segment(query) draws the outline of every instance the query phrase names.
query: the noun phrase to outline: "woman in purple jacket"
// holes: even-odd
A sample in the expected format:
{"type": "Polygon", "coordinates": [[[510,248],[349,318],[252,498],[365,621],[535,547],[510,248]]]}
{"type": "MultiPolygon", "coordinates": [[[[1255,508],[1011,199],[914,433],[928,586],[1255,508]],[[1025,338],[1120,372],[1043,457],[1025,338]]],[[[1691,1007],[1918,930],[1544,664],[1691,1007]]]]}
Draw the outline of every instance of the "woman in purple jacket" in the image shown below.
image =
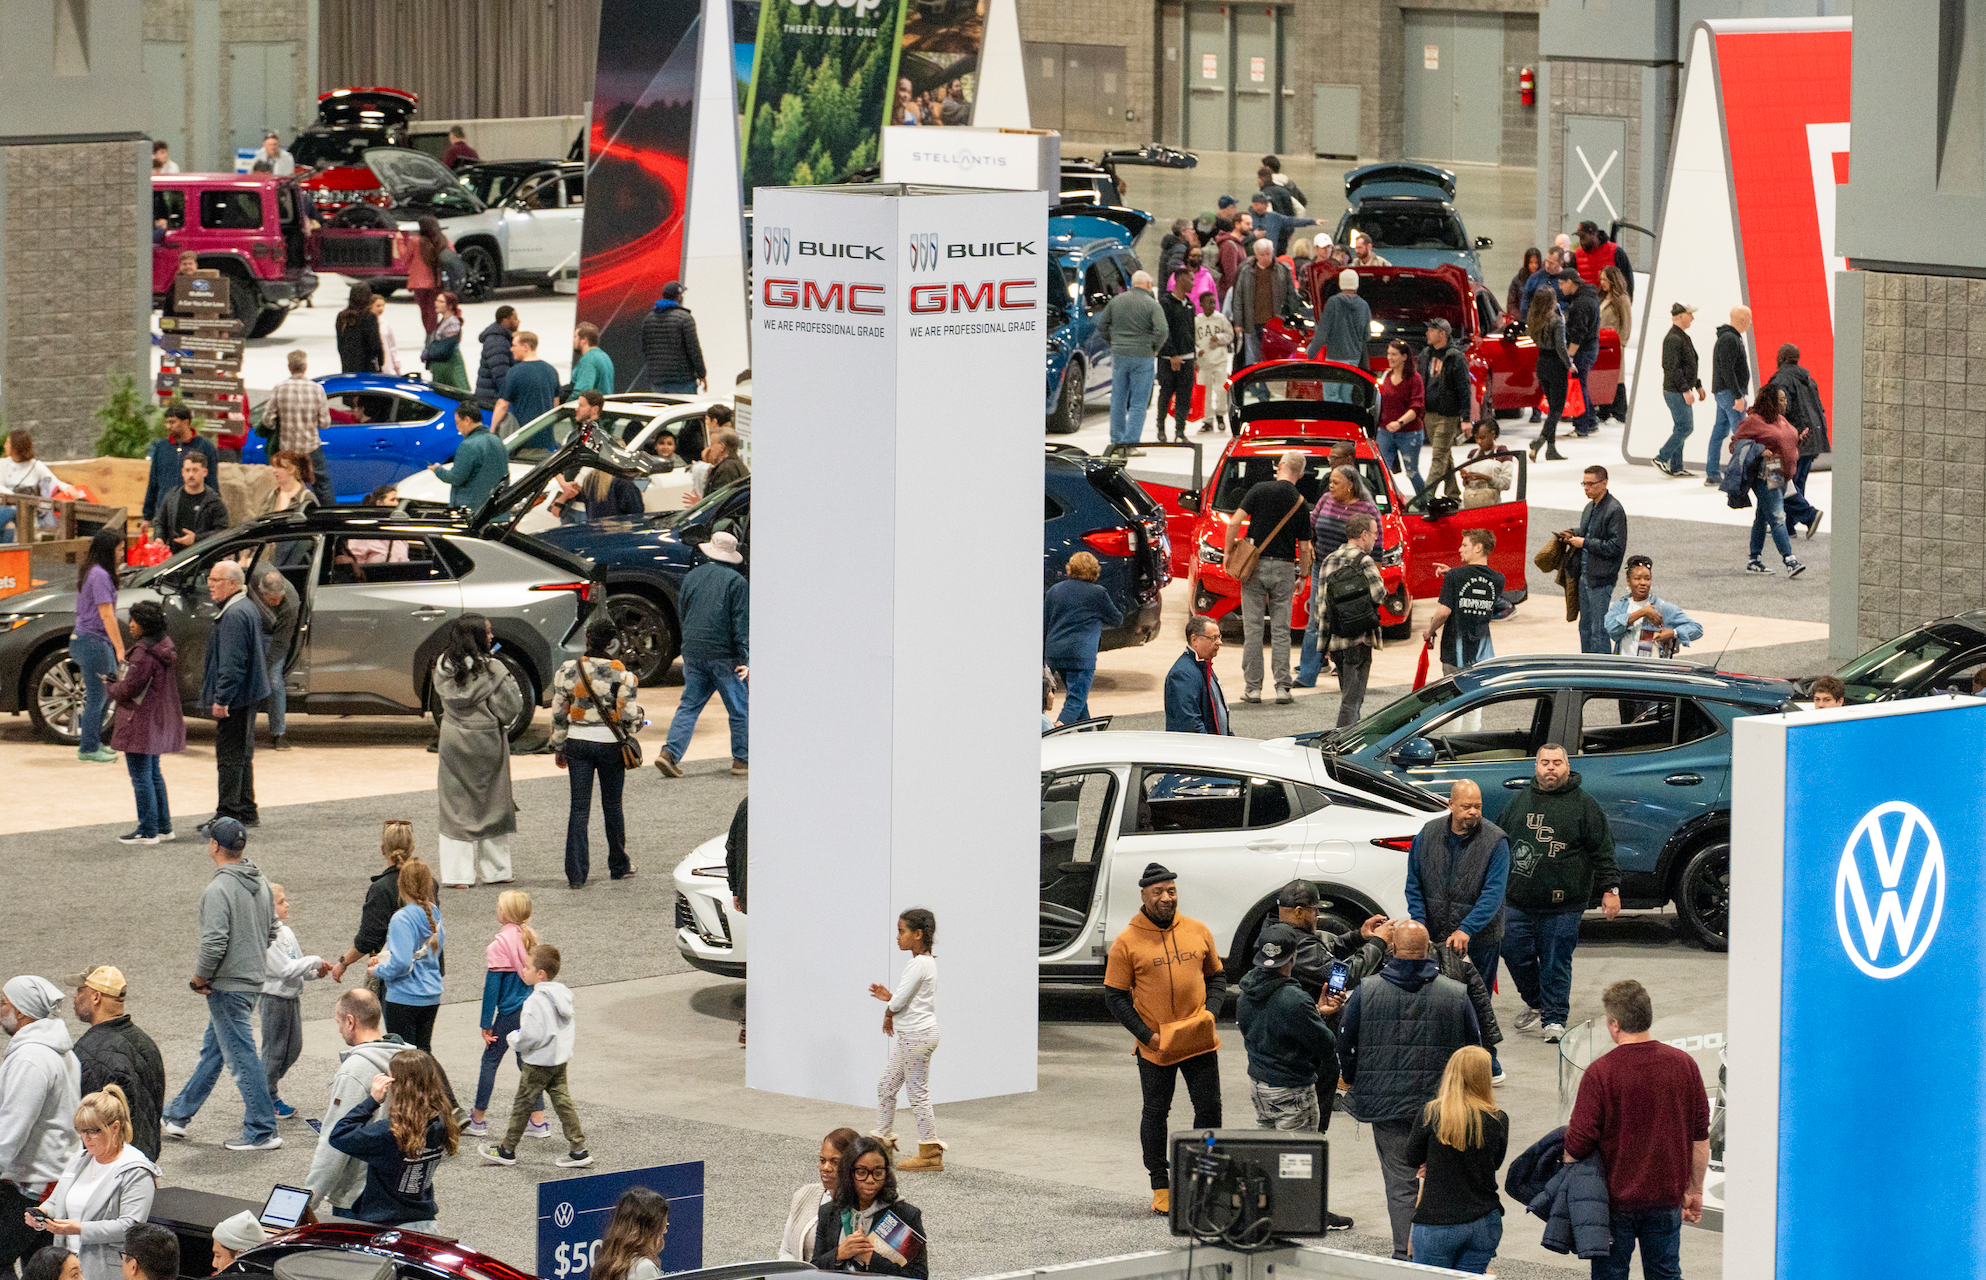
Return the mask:
{"type": "Polygon", "coordinates": [[[157,601],[141,600],[131,606],[129,631],[133,641],[124,678],[111,685],[109,692],[115,706],[110,746],[125,754],[136,801],[138,828],[117,840],[126,845],[154,845],[175,839],[160,762],[161,755],[184,751],[186,738],[177,673],[175,644],[167,634],[166,615],[157,601]]]}

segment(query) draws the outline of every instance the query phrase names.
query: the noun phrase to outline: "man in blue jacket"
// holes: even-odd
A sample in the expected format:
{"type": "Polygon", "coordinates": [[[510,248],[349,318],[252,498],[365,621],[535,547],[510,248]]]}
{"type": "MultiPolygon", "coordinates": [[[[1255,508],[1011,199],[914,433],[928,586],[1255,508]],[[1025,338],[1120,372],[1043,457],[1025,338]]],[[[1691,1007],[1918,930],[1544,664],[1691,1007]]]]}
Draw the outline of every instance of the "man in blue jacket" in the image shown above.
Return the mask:
{"type": "Polygon", "coordinates": [[[215,444],[195,431],[191,409],[182,403],[169,406],[165,414],[166,436],[154,442],[150,450],[148,479],[141,509],[141,523],[148,536],[164,494],[182,485],[182,458],[190,451],[200,452],[207,460],[209,476],[218,477],[219,460],[215,444]]]}
{"type": "Polygon", "coordinates": [[[702,710],[714,692],[722,698],[729,718],[733,776],[748,776],[748,741],[749,585],[737,567],[744,559],[733,533],[717,531],[703,546],[704,560],[684,578],[677,603],[682,622],[681,648],[684,671],[684,690],[665,743],[656,758],[656,768],[668,777],[682,777],[680,763],[702,710]]]}
{"type": "MultiPolygon", "coordinates": [[[[246,826],[260,825],[252,778],[254,708],[269,695],[265,639],[260,611],[244,590],[244,570],[230,558],[222,558],[209,569],[207,584],[211,600],[218,607],[207,649],[201,699],[216,720],[216,757],[219,787],[214,819],[231,818],[246,826]]],[[[202,835],[209,833],[214,821],[200,826],[202,835]]]]}
{"type": "MultiPolygon", "coordinates": [[[[1469,956],[1487,987],[1494,987],[1504,929],[1504,900],[1510,864],[1510,845],[1502,829],[1483,818],[1483,798],[1476,782],[1463,778],[1451,785],[1447,815],[1429,821],[1415,838],[1409,854],[1405,891],[1410,918],[1424,925],[1435,944],[1469,956]]],[[[1495,1050],[1491,1045],[1493,1076],[1502,1074],[1495,1050]]]]}
{"type": "Polygon", "coordinates": [[[1189,617],[1186,627],[1187,651],[1181,654],[1168,673],[1164,688],[1166,731],[1232,735],[1228,709],[1211,661],[1222,645],[1218,622],[1204,615],[1195,614],[1189,617]]]}

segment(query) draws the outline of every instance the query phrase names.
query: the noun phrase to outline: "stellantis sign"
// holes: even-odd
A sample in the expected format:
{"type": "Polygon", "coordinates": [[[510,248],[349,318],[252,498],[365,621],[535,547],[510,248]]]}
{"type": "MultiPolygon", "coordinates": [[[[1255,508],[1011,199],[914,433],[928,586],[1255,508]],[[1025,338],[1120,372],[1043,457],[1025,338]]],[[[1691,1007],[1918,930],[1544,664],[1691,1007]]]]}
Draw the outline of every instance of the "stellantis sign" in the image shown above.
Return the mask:
{"type": "Polygon", "coordinates": [[[883,182],[1013,190],[1039,190],[1060,193],[1060,135],[1048,131],[971,128],[936,129],[910,126],[884,127],[881,157],[883,182]]]}

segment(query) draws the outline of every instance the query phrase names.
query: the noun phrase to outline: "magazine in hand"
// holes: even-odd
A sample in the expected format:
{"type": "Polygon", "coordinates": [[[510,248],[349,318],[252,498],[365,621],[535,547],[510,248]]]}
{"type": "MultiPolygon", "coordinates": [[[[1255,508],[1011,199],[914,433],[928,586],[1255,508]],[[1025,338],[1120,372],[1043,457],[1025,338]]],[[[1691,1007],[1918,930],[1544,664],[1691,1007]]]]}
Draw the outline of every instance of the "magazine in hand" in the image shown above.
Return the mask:
{"type": "Polygon", "coordinates": [[[925,1239],[909,1226],[892,1208],[884,1212],[873,1224],[869,1233],[875,1244],[877,1254],[899,1267],[907,1267],[924,1254],[925,1239]]]}

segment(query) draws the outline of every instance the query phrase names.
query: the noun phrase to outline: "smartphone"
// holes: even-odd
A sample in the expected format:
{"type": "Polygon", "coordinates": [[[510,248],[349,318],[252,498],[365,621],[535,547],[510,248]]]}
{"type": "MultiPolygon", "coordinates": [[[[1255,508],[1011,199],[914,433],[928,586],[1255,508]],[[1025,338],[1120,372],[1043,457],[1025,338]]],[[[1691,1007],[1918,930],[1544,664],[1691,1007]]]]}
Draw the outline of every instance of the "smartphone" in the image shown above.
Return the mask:
{"type": "Polygon", "coordinates": [[[1343,994],[1347,985],[1348,975],[1348,966],[1343,962],[1334,962],[1331,966],[1325,994],[1336,997],[1343,994]]]}
{"type": "Polygon", "coordinates": [[[32,1205],[26,1208],[27,1215],[38,1223],[44,1225],[49,1221],[49,1217],[42,1208],[36,1205],[32,1205]]]}

